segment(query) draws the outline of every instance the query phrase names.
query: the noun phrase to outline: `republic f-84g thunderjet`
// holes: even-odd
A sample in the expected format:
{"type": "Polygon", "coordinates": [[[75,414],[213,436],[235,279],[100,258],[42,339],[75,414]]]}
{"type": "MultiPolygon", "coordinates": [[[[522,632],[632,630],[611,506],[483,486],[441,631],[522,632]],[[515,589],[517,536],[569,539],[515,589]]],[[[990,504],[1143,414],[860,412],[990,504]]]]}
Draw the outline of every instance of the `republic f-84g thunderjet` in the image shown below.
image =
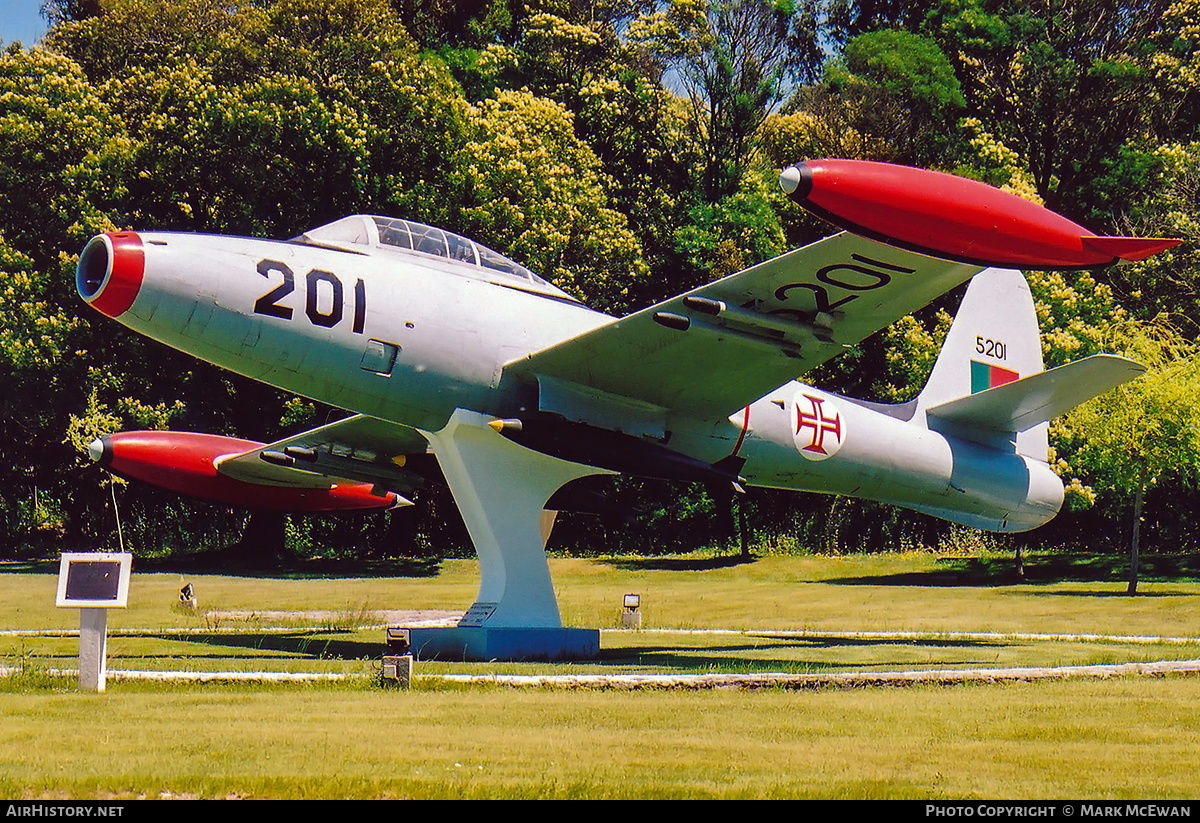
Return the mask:
{"type": "Polygon", "coordinates": [[[461,627],[482,631],[531,631],[543,638],[518,651],[478,648],[466,656],[572,656],[578,649],[545,650],[563,628],[544,553],[557,491],[575,478],[608,473],[834,493],[886,502],[983,529],[1015,533],[1053,519],[1062,502],[1063,484],[1046,463],[1048,420],[1142,372],[1139,363],[1099,354],[1044,372],[1035,308],[1020,268],[1089,268],[1148,257],[1177,240],[1100,237],[1040,206],[980,183],[941,173],[863,161],[825,160],[785,168],[780,183],[794,200],[845,231],[618,319],[598,313],[516,263],[465,237],[411,221],[364,215],[349,216],[286,241],[191,234],[120,231],[93,237],[78,260],[77,289],[86,303],[135,331],[226,369],[354,413],[344,419],[270,444],[185,432],[125,432],[104,436],[89,451],[112,472],[220,503],[310,512],[393,507],[421,481],[420,466],[434,458],[463,516],[480,560],[481,588],[461,627]],[[968,279],[967,292],[924,391],[909,403],[884,406],[829,393],[795,379],[968,279]]]}

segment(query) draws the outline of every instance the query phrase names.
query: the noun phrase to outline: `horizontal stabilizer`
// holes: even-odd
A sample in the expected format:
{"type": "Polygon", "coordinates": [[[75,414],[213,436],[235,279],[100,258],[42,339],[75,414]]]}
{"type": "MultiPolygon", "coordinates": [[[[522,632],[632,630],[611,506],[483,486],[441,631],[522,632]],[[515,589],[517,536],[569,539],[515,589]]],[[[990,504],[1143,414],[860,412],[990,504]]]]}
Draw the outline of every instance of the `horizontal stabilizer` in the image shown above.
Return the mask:
{"type": "Polygon", "coordinates": [[[1081,238],[1085,247],[1104,253],[1125,261],[1136,262],[1146,259],[1162,251],[1179,245],[1182,240],[1167,238],[1120,237],[1093,236],[1085,236],[1081,238]]]}
{"type": "Polygon", "coordinates": [[[954,423],[994,432],[1022,432],[1046,422],[1095,397],[1142,374],[1146,370],[1142,364],[1116,355],[1099,354],[1089,357],[995,387],[949,401],[927,409],[928,416],[954,423]]]}

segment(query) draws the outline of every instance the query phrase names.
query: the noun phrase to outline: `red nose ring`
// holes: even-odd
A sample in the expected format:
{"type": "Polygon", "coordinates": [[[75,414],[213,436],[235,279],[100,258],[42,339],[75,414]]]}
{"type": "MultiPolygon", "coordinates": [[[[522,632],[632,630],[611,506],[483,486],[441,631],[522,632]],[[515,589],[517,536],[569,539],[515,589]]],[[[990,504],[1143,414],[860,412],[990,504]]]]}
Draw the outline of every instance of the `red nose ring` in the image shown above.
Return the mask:
{"type": "Polygon", "coordinates": [[[118,317],[130,308],[137,297],[144,275],[145,258],[141,239],[136,232],[112,232],[93,238],[81,255],[76,274],[77,289],[82,297],[97,310],[111,317],[118,317]]]}

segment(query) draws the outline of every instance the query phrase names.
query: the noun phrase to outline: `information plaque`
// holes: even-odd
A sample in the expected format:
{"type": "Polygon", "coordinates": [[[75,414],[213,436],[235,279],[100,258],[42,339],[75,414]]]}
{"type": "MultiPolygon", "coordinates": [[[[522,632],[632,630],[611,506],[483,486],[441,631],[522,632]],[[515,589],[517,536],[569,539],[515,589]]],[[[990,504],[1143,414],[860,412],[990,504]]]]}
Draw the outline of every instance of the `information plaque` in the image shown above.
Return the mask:
{"type": "Polygon", "coordinates": [[[56,606],[66,608],[125,608],[127,604],[131,565],[131,555],[127,553],[84,552],[80,553],[63,553],[61,557],[56,606]]]}

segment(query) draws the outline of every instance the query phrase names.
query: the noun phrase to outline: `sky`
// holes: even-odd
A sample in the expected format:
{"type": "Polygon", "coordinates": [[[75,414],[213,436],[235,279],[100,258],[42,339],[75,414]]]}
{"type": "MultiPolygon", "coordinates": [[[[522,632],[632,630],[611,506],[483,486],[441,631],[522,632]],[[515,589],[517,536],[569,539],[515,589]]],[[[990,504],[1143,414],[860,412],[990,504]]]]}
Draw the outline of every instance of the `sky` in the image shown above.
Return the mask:
{"type": "Polygon", "coordinates": [[[0,41],[4,46],[19,40],[27,47],[37,42],[45,33],[47,26],[45,19],[40,16],[40,10],[43,0],[0,0],[0,41]]]}

